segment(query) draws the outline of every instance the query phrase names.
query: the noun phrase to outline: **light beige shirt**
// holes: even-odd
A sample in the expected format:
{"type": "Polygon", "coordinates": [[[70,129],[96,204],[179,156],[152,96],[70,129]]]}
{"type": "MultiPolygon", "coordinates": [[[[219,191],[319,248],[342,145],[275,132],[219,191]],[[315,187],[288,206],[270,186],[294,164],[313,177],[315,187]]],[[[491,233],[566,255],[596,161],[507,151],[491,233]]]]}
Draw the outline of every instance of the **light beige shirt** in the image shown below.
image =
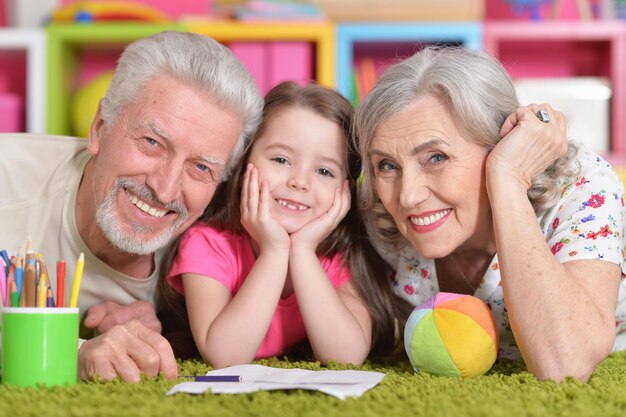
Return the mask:
{"type": "Polygon", "coordinates": [[[151,276],[144,279],[137,279],[118,272],[100,260],[90,251],[77,230],[74,211],[77,192],[85,166],[90,157],[85,139],[59,136],[23,134],[0,134],[0,249],[6,249],[10,256],[16,255],[19,247],[25,248],[30,236],[34,252],[42,254],[46,262],[53,290],[56,298],[56,261],[62,258],[66,263],[66,303],[69,303],[77,258],[82,251],[85,255],[85,263],[78,304],[82,316],[93,305],[108,300],[124,305],[139,300],[146,300],[154,304],[160,261],[166,250],[161,250],[156,256],[155,262],[157,266],[151,276]]]}

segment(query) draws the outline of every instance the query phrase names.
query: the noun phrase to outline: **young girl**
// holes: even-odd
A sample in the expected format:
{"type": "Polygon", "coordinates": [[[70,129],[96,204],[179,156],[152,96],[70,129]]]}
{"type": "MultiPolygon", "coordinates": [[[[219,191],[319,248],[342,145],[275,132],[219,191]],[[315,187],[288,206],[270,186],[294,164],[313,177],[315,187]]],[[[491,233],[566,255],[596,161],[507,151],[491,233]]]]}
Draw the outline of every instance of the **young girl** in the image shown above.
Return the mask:
{"type": "Polygon", "coordinates": [[[376,354],[386,354],[395,346],[394,305],[381,260],[369,244],[353,192],[360,167],[358,156],[350,147],[349,136],[352,128],[353,110],[349,102],[334,91],[315,84],[301,87],[292,82],[285,82],[273,88],[266,96],[262,122],[231,182],[226,184],[199,222],[188,230],[180,240],[178,252],[166,281],[177,291],[184,294],[193,339],[203,359],[216,368],[250,362],[255,359],[278,355],[307,338],[316,360],[325,363],[330,360],[358,364],[364,361],[373,346],[376,354]]]}

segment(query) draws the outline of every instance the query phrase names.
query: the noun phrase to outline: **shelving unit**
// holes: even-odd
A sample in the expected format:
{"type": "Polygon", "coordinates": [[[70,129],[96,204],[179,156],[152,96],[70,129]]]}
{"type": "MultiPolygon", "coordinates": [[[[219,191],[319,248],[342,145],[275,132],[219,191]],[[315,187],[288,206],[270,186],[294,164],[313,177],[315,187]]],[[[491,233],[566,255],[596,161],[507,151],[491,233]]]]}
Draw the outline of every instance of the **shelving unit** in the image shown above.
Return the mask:
{"type": "Polygon", "coordinates": [[[331,87],[335,86],[334,70],[335,66],[335,25],[328,23],[300,23],[278,22],[246,22],[202,20],[188,20],[186,23],[190,31],[203,34],[211,37],[218,41],[226,44],[237,41],[265,42],[278,41],[298,41],[311,42],[314,46],[314,64],[315,72],[314,77],[317,82],[331,87]]]}
{"type": "Polygon", "coordinates": [[[107,67],[113,70],[117,58],[127,44],[135,40],[166,30],[187,30],[183,23],[161,24],[121,23],[98,23],[96,24],[52,24],[47,27],[48,62],[48,78],[47,113],[48,117],[47,128],[47,133],[65,135],[72,134],[70,123],[70,111],[71,95],[82,76],[81,72],[89,69],[82,66],[84,61],[90,61],[89,56],[97,56],[96,64],[101,69],[107,67]]]}
{"type": "Polygon", "coordinates": [[[7,28],[9,29],[0,29],[0,75],[6,92],[18,95],[24,104],[25,120],[24,130],[31,133],[45,133],[46,108],[45,104],[46,90],[46,50],[45,35],[43,30],[35,28],[30,29],[7,28]],[[11,68],[17,68],[17,71],[12,71],[11,68]]]}
{"type": "Polygon", "coordinates": [[[353,99],[353,72],[355,57],[361,47],[366,48],[381,44],[388,44],[392,43],[402,50],[402,54],[397,54],[397,49],[390,48],[392,55],[379,56],[380,48],[378,48],[375,59],[384,66],[388,60],[400,58],[417,51],[420,43],[449,43],[458,44],[473,49],[480,49],[482,45],[482,26],[481,22],[441,23],[413,22],[411,23],[389,23],[339,24],[337,28],[337,88],[344,96],[353,99]]]}
{"type": "Polygon", "coordinates": [[[620,21],[541,21],[537,22],[515,21],[503,21],[485,22],[484,27],[484,49],[500,60],[513,79],[533,77],[566,77],[597,76],[606,77],[612,85],[610,120],[611,131],[610,152],[606,157],[613,162],[622,163],[626,161],[626,31],[624,23],[620,21]]]}
{"type": "Polygon", "coordinates": [[[319,83],[334,87],[334,26],[328,23],[297,24],[251,23],[223,21],[189,20],[170,24],[112,23],[100,23],[88,25],[70,24],[53,24],[47,28],[49,57],[48,64],[48,96],[47,105],[48,115],[47,134],[73,134],[70,122],[70,106],[72,94],[81,83],[93,77],[94,73],[113,69],[119,55],[127,44],[133,41],[164,30],[186,30],[206,35],[224,44],[236,41],[304,41],[313,43],[314,54],[315,78],[319,83]]]}
{"type": "MultiPolygon", "coordinates": [[[[70,126],[70,99],[77,86],[91,77],[99,70],[113,69],[118,55],[129,42],[166,29],[187,30],[207,35],[227,45],[236,42],[306,42],[311,43],[313,76],[318,82],[336,88],[347,97],[353,98],[355,64],[366,55],[375,59],[378,73],[389,63],[412,54],[424,44],[456,44],[475,49],[484,49],[501,61],[513,79],[540,77],[603,77],[610,81],[612,92],[610,104],[610,152],[606,155],[610,161],[619,164],[626,164],[626,24],[621,21],[503,21],[368,23],[237,22],[233,21],[186,20],[171,24],[101,23],[88,25],[54,24],[43,30],[31,29],[0,29],[0,64],[3,50],[16,51],[17,58],[27,61],[24,85],[26,122],[25,131],[57,134],[72,134],[70,126]]],[[[3,69],[0,65],[0,88],[3,69]]]]}

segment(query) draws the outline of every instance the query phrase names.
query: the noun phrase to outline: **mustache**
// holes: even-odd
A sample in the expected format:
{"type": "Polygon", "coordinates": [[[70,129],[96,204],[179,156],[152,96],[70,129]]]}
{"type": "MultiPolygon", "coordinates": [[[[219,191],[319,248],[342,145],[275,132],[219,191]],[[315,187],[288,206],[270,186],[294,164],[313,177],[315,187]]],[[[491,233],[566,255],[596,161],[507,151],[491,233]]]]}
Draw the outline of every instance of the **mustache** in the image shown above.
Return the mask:
{"type": "Polygon", "coordinates": [[[155,192],[151,188],[146,185],[140,184],[127,177],[119,177],[115,183],[115,189],[118,190],[124,188],[130,191],[142,200],[148,203],[154,202],[166,209],[177,213],[181,216],[187,217],[188,213],[188,210],[185,204],[181,201],[177,199],[166,203],[159,200],[155,192]]]}

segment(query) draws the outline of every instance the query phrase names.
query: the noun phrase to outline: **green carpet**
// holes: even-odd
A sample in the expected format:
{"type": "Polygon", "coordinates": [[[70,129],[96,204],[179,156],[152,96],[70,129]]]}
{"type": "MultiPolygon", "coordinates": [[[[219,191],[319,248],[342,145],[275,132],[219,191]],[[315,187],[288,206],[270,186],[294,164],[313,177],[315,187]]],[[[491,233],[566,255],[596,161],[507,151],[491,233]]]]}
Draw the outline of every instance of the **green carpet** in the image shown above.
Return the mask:
{"type": "MultiPolygon", "coordinates": [[[[539,382],[519,363],[498,361],[486,375],[472,379],[438,377],[414,372],[408,362],[390,364],[368,363],[362,367],[349,368],[384,372],[386,376],[380,384],[360,397],[342,401],[318,392],[295,390],[233,395],[197,395],[181,394],[165,397],[169,388],[180,381],[160,379],[146,380],[139,384],[127,384],[119,382],[81,382],[72,387],[38,388],[23,388],[0,385],[0,416],[28,416],[45,417],[68,416],[186,416],[316,416],[323,417],[346,416],[507,416],[624,416],[626,411],[626,352],[612,355],[601,363],[588,384],[570,381],[560,384],[539,382]]],[[[321,367],[316,363],[281,361],[273,359],[257,362],[264,365],[279,367],[296,367],[317,370],[321,367]]],[[[180,362],[180,374],[203,374],[210,369],[197,361],[180,362]]],[[[329,369],[349,369],[342,366],[330,365],[329,369]]]]}

